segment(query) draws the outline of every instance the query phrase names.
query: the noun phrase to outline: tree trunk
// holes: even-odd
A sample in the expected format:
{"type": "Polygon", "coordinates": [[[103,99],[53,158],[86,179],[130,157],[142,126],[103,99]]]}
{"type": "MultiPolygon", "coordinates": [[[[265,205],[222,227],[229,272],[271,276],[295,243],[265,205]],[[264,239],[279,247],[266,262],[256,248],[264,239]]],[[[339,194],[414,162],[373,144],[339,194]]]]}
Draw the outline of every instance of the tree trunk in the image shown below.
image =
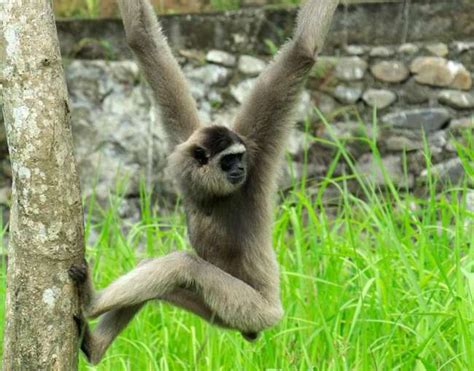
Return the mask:
{"type": "Polygon", "coordinates": [[[3,23],[3,31],[0,35],[0,78],[3,82],[4,113],[13,177],[13,186],[7,283],[6,320],[4,339],[3,370],[75,370],[77,366],[77,347],[78,335],[73,315],[78,312],[78,301],[75,288],[68,275],[68,267],[83,260],[83,215],[77,170],[74,158],[67,94],[51,2],[47,0],[28,1],[12,0],[0,4],[0,18],[3,23]]]}

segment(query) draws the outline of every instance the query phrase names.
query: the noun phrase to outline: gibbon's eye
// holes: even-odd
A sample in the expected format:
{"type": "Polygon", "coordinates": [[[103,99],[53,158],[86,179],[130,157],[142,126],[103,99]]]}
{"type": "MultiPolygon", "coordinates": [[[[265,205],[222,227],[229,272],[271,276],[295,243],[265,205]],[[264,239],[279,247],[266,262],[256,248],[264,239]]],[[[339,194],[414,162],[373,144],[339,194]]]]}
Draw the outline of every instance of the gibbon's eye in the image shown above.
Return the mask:
{"type": "Polygon", "coordinates": [[[204,165],[208,163],[208,157],[206,151],[201,147],[196,147],[193,151],[193,157],[198,161],[200,165],[204,165]]]}

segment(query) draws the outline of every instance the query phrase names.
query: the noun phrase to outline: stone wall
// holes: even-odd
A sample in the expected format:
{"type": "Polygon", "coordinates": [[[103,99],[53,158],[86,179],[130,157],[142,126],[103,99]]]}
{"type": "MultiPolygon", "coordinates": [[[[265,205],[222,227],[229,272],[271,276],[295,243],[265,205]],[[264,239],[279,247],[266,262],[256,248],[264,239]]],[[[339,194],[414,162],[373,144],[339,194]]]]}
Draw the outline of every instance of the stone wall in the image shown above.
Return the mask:
{"type": "MultiPolygon", "coordinates": [[[[474,34],[474,0],[394,0],[388,3],[344,4],[343,0],[336,12],[324,49],[331,54],[344,45],[352,44],[375,45],[398,44],[406,42],[443,42],[448,43],[454,40],[472,39],[474,34]]],[[[222,13],[213,13],[161,16],[160,19],[164,30],[175,49],[192,49],[203,50],[218,49],[240,54],[268,54],[267,40],[278,46],[291,36],[296,14],[295,8],[256,8],[222,13]]],[[[122,23],[117,19],[102,19],[100,20],[62,20],[57,22],[63,56],[71,57],[92,58],[104,56],[110,59],[130,59],[130,53],[125,45],[122,23]]]]}
{"type": "MultiPolygon", "coordinates": [[[[378,166],[374,161],[364,136],[376,137],[386,171],[397,186],[413,191],[421,188],[426,174],[423,150],[425,132],[433,157],[434,169],[444,180],[459,181],[464,174],[453,144],[453,138],[460,136],[463,130],[474,130],[474,92],[472,81],[474,66],[474,34],[444,43],[436,39],[423,42],[384,45],[352,44],[338,47],[334,45],[323,52],[308,82],[297,110],[297,129],[292,133],[288,150],[292,162],[284,171],[301,175],[306,150],[309,161],[307,170],[310,179],[317,179],[325,175],[336,151],[334,146],[309,139],[308,133],[332,142],[332,137],[314,109],[318,108],[331,124],[330,129],[345,145],[354,159],[360,172],[383,188],[385,180],[378,166]],[[376,107],[377,129],[374,133],[373,118],[376,107]]],[[[136,63],[129,59],[115,61],[93,60],[69,60],[65,67],[71,99],[75,145],[81,173],[83,193],[88,196],[94,193],[99,201],[105,205],[110,193],[123,193],[127,200],[122,207],[123,215],[132,218],[138,217],[138,200],[141,184],[153,188],[163,200],[171,200],[175,189],[166,172],[166,148],[160,128],[158,112],[153,106],[149,88],[144,84],[136,63]],[[129,185],[123,189],[116,188],[121,181],[129,185]]],[[[216,49],[204,50],[178,49],[176,54],[190,83],[202,120],[207,123],[228,124],[255,80],[255,76],[265,67],[270,57],[263,55],[258,56],[216,49]]],[[[9,167],[3,124],[0,131],[0,204],[8,204],[11,172],[9,167]]],[[[336,166],[335,175],[351,172],[346,163],[342,161],[336,166]]],[[[289,176],[283,176],[281,188],[290,186],[289,176]]]]}

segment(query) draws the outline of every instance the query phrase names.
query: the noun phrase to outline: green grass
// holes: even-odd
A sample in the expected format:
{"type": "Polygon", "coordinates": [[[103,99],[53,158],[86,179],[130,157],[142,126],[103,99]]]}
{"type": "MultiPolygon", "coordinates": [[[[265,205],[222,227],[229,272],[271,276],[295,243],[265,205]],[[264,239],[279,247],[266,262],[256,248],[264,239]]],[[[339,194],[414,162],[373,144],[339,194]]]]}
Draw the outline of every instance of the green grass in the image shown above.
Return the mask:
{"type": "MultiPolygon", "coordinates": [[[[473,302],[474,284],[474,213],[466,208],[467,185],[446,187],[438,193],[436,180],[430,178],[426,195],[418,198],[397,189],[391,184],[385,192],[380,192],[358,175],[334,178],[332,165],[326,178],[318,181],[317,191],[310,192],[307,178],[295,183],[293,189],[283,196],[276,210],[273,237],[281,269],[282,297],[286,314],[278,326],[263,333],[255,344],[246,343],[237,332],[216,329],[186,312],[158,303],[148,304],[110,349],[102,363],[97,368],[89,367],[82,358],[80,370],[176,370],[187,369],[220,370],[294,369],[301,370],[474,370],[473,302]],[[340,190],[341,202],[336,210],[327,208],[323,202],[323,193],[330,186],[340,190]],[[356,197],[347,192],[348,182],[357,181],[363,189],[361,195],[356,197]]],[[[111,205],[97,222],[87,220],[87,233],[97,233],[97,242],[87,248],[88,259],[94,262],[94,279],[98,287],[105,286],[118,276],[133,268],[141,258],[165,254],[169,250],[186,248],[185,227],[181,210],[166,216],[149,207],[147,194],[142,193],[142,220],[125,231],[117,212],[119,199],[111,199],[111,205]]],[[[474,175],[471,165],[474,159],[472,139],[466,138],[466,144],[458,146],[471,182],[474,175]]],[[[354,166],[342,143],[336,141],[337,154],[334,160],[343,159],[354,166]]],[[[374,140],[366,138],[376,157],[380,159],[374,140]]],[[[4,301],[4,284],[0,292],[0,306],[4,301]]]]}
{"type": "Polygon", "coordinates": [[[232,10],[239,9],[240,5],[240,0],[211,0],[210,3],[211,7],[215,10],[220,11],[232,10]]]}

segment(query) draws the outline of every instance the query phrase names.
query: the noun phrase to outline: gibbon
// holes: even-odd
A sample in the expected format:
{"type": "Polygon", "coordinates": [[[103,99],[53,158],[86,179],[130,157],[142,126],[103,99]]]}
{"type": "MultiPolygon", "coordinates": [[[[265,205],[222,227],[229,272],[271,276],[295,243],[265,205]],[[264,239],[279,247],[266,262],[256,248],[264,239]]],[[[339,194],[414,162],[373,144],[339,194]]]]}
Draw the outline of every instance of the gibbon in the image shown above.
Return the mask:
{"type": "Polygon", "coordinates": [[[276,324],[282,317],[283,311],[280,299],[279,270],[272,244],[271,228],[273,199],[280,162],[292,122],[292,113],[306,79],[314,64],[328,31],[338,0],[308,0],[299,12],[294,37],[284,45],[273,61],[260,76],[235,119],[232,129],[221,126],[203,126],[199,120],[197,109],[178,64],[174,58],[152,8],[147,0],[119,0],[128,43],[135,54],[160,106],[163,125],[172,149],[170,162],[182,195],[186,212],[190,243],[194,251],[182,251],[145,261],[101,291],[95,292],[86,266],[72,266],[69,273],[78,286],[84,313],[76,319],[80,328],[84,330],[82,348],[91,363],[98,363],[113,340],[147,301],[155,299],[166,301],[191,312],[216,325],[240,331],[247,340],[255,340],[259,332],[276,324]],[[102,315],[94,331],[90,331],[84,319],[102,315]]]}

